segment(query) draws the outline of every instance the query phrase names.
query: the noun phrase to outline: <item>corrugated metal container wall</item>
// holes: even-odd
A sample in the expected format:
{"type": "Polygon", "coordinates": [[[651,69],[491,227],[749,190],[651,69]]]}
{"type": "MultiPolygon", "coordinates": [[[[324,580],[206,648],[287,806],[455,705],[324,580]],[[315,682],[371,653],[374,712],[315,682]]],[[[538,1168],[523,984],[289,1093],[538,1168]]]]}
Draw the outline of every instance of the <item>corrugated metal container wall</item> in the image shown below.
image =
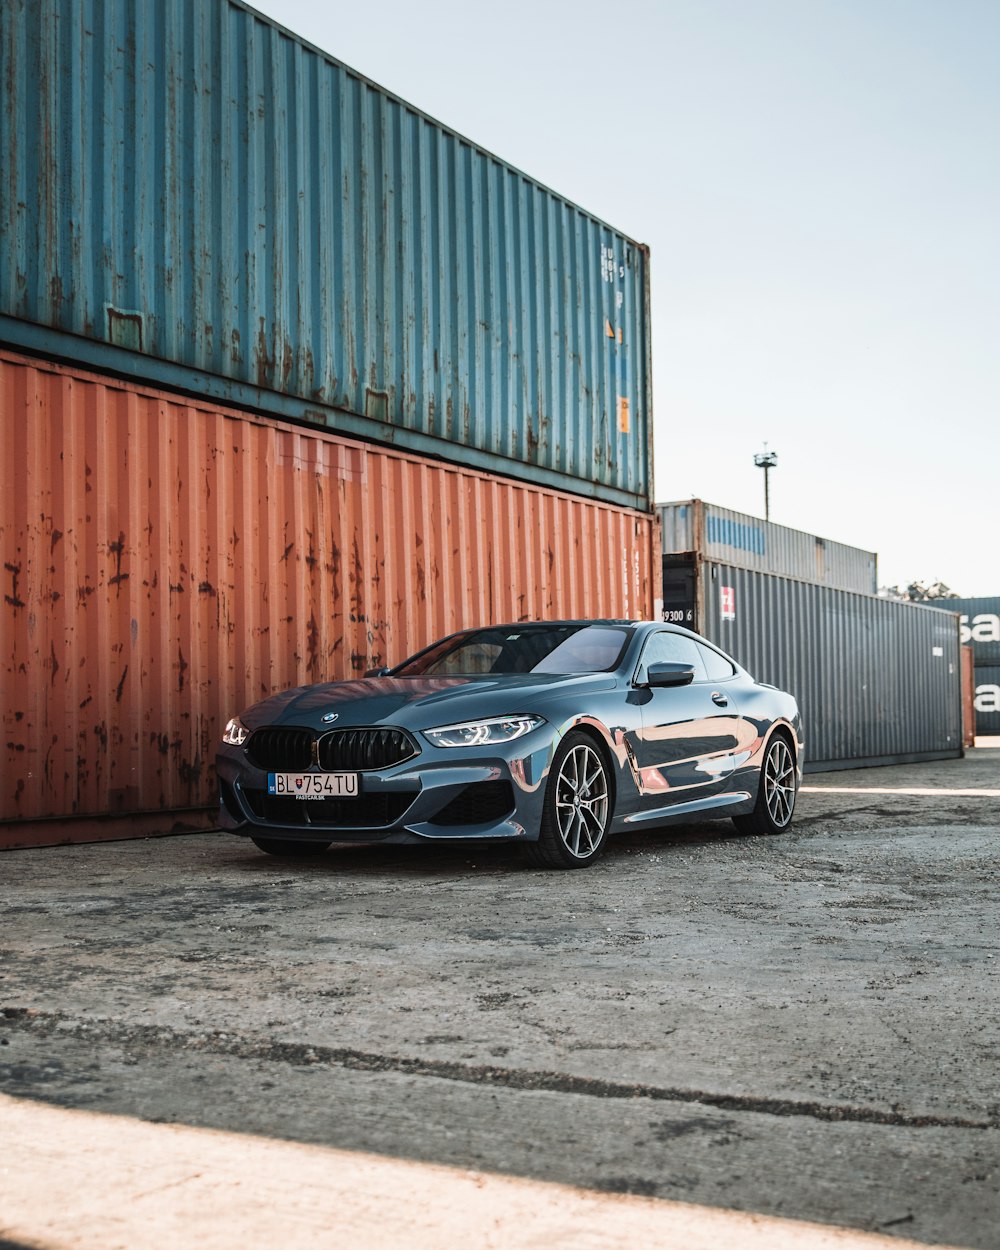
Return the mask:
{"type": "Polygon", "coordinates": [[[3,187],[0,210],[0,338],[10,345],[255,409],[645,510],[652,506],[648,254],[646,249],[234,0],[24,0],[0,6],[0,141],[3,187]]]}
{"type": "Polygon", "coordinates": [[[835,542],[698,500],[657,504],[661,522],[664,553],[695,552],[707,559],[778,575],[793,577],[840,589],[872,594],[877,591],[877,554],[835,542]]]}
{"type": "Polygon", "coordinates": [[[758,679],[791,691],[799,701],[805,728],[807,766],[809,770],[960,756],[962,752],[960,645],[957,618],[917,606],[708,562],[702,566],[700,596],[700,631],[727,651],[758,679]]]}
{"type": "Polygon", "coordinates": [[[972,646],[976,668],[1000,666],[1000,596],[929,601],[928,606],[959,613],[962,621],[962,640],[972,646]]]}
{"type": "Polygon", "coordinates": [[[975,694],[974,698],[977,735],[990,736],[1000,735],[1000,666],[979,666],[974,669],[975,687],[975,694]]]}
{"type": "Polygon", "coordinates": [[[0,495],[0,552],[6,580],[0,611],[2,702],[0,821],[112,812],[156,812],[213,804],[212,762],[221,727],[232,713],[274,690],[323,679],[350,677],[386,660],[395,662],[456,627],[538,617],[651,616],[658,531],[650,516],[271,421],[0,352],[0,460],[10,477],[0,495]]]}

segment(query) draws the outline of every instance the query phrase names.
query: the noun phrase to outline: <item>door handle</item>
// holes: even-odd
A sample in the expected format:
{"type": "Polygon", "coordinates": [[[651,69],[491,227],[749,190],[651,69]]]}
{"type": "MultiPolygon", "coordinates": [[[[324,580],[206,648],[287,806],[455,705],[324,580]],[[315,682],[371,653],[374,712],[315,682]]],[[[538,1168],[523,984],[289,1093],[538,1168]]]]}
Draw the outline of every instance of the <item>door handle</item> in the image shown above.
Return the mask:
{"type": "Polygon", "coordinates": [[[713,692],[711,696],[713,702],[721,707],[726,707],[729,703],[727,696],[720,692],[713,692]]]}

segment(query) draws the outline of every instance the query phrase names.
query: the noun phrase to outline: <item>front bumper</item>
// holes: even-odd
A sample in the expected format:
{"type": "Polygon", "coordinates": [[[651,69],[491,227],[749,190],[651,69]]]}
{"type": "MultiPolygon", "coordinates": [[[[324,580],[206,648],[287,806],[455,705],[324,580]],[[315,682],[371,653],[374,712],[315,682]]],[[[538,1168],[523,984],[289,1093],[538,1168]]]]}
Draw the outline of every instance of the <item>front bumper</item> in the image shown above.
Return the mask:
{"type": "Polygon", "coordinates": [[[418,756],[384,771],[359,773],[360,792],[357,798],[313,801],[267,795],[267,773],[253,765],[240,747],[223,746],[215,759],[219,784],[219,824],[222,829],[239,835],[323,841],[407,843],[447,839],[537,840],[541,820],[544,785],[553,752],[552,735],[536,732],[512,744],[508,754],[495,747],[463,748],[459,760],[457,749],[425,747],[418,756]]]}

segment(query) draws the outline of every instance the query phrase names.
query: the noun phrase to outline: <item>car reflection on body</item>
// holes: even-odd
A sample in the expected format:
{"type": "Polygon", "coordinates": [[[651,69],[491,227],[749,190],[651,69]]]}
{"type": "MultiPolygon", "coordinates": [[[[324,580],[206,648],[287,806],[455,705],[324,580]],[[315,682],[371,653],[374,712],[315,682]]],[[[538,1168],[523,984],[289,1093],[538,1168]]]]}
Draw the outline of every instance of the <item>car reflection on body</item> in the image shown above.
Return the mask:
{"type": "Polygon", "coordinates": [[[275,856],[317,852],[336,842],[418,843],[431,840],[476,839],[521,843],[535,864],[552,868],[579,868],[592,862],[614,832],[729,816],[744,833],[767,834],[783,831],[792,819],[802,762],[801,722],[794,697],[757,681],[705,639],[676,626],[650,622],[603,620],[502,625],[454,633],[397,666],[360,679],[305,686],[268,698],[229,720],[217,760],[221,825],[275,856]]]}

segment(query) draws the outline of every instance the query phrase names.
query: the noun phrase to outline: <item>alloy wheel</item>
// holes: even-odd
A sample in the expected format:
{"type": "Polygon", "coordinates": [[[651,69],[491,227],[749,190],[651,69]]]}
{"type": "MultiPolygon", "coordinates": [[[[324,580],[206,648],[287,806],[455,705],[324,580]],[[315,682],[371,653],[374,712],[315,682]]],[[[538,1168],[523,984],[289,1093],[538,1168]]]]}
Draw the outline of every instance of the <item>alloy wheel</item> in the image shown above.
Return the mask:
{"type": "Polygon", "coordinates": [[[556,820],[561,841],[569,853],[579,859],[586,859],[593,854],[602,841],[608,820],[609,800],[608,780],[603,762],[596,750],[587,744],[581,743],[572,748],[563,760],[556,781],[555,798],[556,820]]]}
{"type": "Polygon", "coordinates": [[[769,748],[765,762],[763,779],[765,800],[771,819],[776,827],[783,828],[791,821],[796,796],[795,779],[795,767],[790,750],[783,738],[776,738],[769,748]]]}

